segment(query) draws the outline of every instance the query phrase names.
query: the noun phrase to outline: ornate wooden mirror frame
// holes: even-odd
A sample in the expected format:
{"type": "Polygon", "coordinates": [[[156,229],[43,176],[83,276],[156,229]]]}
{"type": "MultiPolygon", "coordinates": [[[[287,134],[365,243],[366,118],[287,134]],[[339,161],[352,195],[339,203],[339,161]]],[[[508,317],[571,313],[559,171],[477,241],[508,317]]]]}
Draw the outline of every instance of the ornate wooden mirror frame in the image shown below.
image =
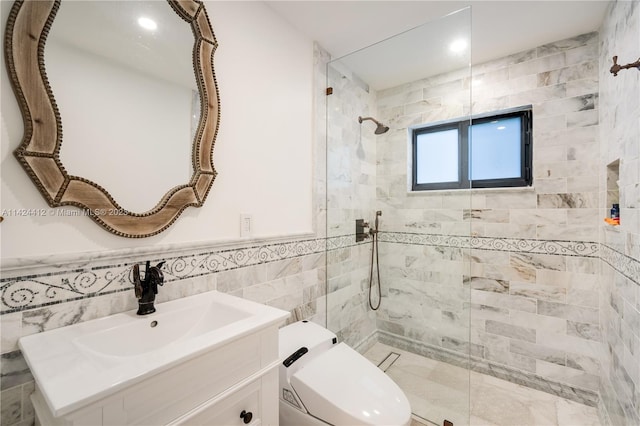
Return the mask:
{"type": "Polygon", "coordinates": [[[185,208],[190,206],[199,207],[204,203],[216,175],[212,162],[212,154],[219,124],[219,103],[218,90],[213,67],[213,57],[217,44],[204,6],[199,0],[167,0],[176,13],[191,25],[194,36],[193,63],[202,105],[200,119],[192,149],[193,174],[188,184],[177,186],[169,190],[152,210],[142,213],[133,213],[122,209],[107,191],[96,183],[78,176],[70,176],[66,171],[59,157],[62,140],[62,122],[45,72],[44,53],[46,39],[62,0],[17,0],[12,7],[7,23],[5,38],[5,53],[8,72],[24,120],[24,137],[14,154],[51,207],[71,205],[83,209],[90,218],[109,231],[120,236],[138,238],[155,235],[168,228],[179,216],[185,208]]]}

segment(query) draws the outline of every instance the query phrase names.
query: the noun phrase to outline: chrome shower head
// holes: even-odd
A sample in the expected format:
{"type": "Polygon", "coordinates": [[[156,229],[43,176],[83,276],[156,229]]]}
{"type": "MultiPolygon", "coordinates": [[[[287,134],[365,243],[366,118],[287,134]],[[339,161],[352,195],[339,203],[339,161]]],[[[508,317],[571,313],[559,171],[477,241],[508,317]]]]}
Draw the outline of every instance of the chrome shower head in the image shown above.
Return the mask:
{"type": "Polygon", "coordinates": [[[377,126],[374,132],[377,136],[378,135],[385,133],[390,129],[386,126],[381,123],[375,119],[371,117],[358,117],[359,124],[366,120],[370,120],[374,122],[377,126]]]}

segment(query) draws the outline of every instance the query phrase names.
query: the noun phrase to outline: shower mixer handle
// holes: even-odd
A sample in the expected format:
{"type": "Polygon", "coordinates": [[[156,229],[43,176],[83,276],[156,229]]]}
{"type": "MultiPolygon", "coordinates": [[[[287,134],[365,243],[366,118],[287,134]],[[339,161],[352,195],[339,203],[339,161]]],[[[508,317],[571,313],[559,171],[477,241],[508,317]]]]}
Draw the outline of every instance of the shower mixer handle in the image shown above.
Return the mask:
{"type": "Polygon", "coordinates": [[[365,229],[369,228],[369,223],[364,221],[364,219],[356,219],[355,224],[355,232],[356,242],[360,242],[369,237],[369,232],[371,232],[365,229]]]}

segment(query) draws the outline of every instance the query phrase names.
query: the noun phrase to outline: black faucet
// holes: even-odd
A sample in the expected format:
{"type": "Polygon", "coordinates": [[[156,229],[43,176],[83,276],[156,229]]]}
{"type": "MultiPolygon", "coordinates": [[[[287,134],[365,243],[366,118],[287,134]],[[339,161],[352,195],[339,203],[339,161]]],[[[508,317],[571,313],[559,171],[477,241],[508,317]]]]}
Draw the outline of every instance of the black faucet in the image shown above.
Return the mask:
{"type": "Polygon", "coordinates": [[[166,262],[162,261],[155,266],[150,266],[150,261],[146,261],[146,268],[143,281],[140,278],[139,264],[135,264],[133,268],[133,274],[135,295],[138,300],[139,307],[136,315],[145,315],[153,313],[156,311],[154,306],[155,296],[158,292],[158,285],[163,285],[164,277],[160,267],[166,262]]]}

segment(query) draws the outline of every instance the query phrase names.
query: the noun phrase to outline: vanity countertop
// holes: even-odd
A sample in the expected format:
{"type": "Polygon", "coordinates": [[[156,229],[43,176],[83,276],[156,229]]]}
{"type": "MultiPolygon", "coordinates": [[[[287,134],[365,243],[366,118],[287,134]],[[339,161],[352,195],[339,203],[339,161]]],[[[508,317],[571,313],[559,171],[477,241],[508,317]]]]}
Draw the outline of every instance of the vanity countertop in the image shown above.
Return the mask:
{"type": "Polygon", "coordinates": [[[158,304],[155,313],[143,316],[136,315],[135,310],[20,338],[19,344],[37,384],[54,416],[62,416],[195,357],[218,348],[264,328],[281,323],[289,316],[288,312],[247,300],[215,291],[212,291],[158,304]]]}

